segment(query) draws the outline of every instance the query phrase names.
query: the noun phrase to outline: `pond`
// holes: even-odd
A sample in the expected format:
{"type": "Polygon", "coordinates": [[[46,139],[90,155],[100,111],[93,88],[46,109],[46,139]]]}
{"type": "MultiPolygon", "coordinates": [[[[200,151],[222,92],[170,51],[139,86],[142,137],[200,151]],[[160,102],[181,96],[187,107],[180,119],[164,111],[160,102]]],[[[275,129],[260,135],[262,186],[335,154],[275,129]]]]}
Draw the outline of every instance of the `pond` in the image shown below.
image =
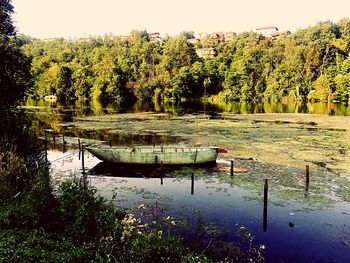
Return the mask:
{"type": "Polygon", "coordinates": [[[330,114],[326,111],[321,114],[270,113],[260,114],[238,114],[234,112],[210,109],[210,114],[203,113],[200,109],[182,106],[171,112],[164,110],[143,112],[147,109],[111,110],[102,107],[102,113],[77,113],[75,108],[31,107],[27,110],[32,112],[33,122],[38,128],[38,136],[43,136],[45,127],[50,145],[48,156],[51,163],[53,181],[55,185],[66,178],[81,175],[81,156],[78,149],[78,138],[83,144],[102,143],[117,145],[150,144],[190,145],[216,145],[228,150],[228,154],[220,154],[216,165],[207,167],[159,167],[147,169],[106,165],[88,153],[84,153],[85,166],[91,185],[97,188],[98,192],[119,207],[135,213],[142,221],[151,224],[157,219],[166,222],[169,218],[176,223],[169,230],[204,247],[218,248],[217,252],[224,256],[232,252],[226,244],[239,243],[252,255],[262,252],[268,262],[350,262],[350,160],[349,156],[350,142],[350,117],[346,114],[330,114]],[[268,196],[266,209],[264,209],[264,180],[268,178],[268,196]],[[236,168],[244,168],[242,173],[236,172],[231,177],[230,172],[231,159],[236,168]],[[309,184],[306,181],[306,164],[310,172],[309,184]]]}

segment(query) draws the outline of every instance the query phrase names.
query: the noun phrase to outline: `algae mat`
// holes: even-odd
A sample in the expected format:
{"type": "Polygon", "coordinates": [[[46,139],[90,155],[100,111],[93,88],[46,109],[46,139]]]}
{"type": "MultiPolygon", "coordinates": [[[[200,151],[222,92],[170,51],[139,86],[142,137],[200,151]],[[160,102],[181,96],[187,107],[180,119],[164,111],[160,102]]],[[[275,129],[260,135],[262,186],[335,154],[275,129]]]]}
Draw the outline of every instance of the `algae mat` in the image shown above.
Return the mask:
{"type": "Polygon", "coordinates": [[[111,133],[140,134],[151,131],[155,134],[165,134],[181,138],[181,143],[206,146],[215,145],[230,151],[225,158],[253,158],[260,162],[276,165],[290,166],[302,169],[308,164],[311,170],[321,167],[331,170],[336,174],[350,176],[350,161],[349,157],[350,139],[350,117],[303,114],[252,114],[248,115],[226,114],[220,114],[213,117],[206,115],[195,115],[173,116],[168,114],[150,113],[131,113],[100,116],[94,116],[83,118],[76,118],[74,124],[77,128],[90,130],[109,129],[111,133]]]}

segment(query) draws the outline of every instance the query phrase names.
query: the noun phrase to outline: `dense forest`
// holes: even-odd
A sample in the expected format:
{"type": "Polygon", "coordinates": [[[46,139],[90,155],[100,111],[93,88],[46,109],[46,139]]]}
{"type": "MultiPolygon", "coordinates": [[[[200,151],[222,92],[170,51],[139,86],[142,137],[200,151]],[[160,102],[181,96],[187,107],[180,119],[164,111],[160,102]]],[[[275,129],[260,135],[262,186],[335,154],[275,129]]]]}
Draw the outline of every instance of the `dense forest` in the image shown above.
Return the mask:
{"type": "Polygon", "coordinates": [[[32,58],[31,70],[34,80],[28,95],[36,98],[55,93],[61,101],[72,101],[86,99],[98,99],[102,101],[124,101],[132,99],[143,100],[176,100],[214,96],[226,101],[293,100],[333,100],[348,101],[350,92],[350,19],[345,18],[336,23],[328,21],[319,23],[314,26],[274,38],[263,37],[253,32],[242,32],[234,40],[217,43],[205,43],[206,47],[212,47],[215,51],[215,57],[208,59],[199,58],[195,50],[201,47],[204,43],[190,43],[191,32],[186,32],[174,37],[168,37],[161,43],[151,42],[146,31],[132,31],[128,37],[105,36],[98,38],[94,37],[72,40],[56,39],[49,41],[38,40],[22,37],[22,49],[26,55],[32,58]]]}

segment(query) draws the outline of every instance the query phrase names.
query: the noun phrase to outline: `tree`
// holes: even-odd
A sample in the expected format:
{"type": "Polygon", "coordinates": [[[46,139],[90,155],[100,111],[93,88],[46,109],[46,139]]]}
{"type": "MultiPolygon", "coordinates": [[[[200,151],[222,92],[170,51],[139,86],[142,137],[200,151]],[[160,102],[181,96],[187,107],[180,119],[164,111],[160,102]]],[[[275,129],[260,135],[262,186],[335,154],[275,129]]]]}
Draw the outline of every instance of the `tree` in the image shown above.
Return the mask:
{"type": "Polygon", "coordinates": [[[15,29],[15,28],[13,25],[11,16],[13,12],[13,7],[11,3],[11,0],[1,0],[0,3],[0,34],[6,35],[9,36],[13,36],[16,34],[15,29]]]}
{"type": "Polygon", "coordinates": [[[194,46],[188,42],[186,38],[182,36],[179,36],[174,38],[170,38],[165,45],[163,50],[162,63],[166,70],[175,75],[179,72],[180,68],[185,66],[190,67],[198,58],[195,51],[194,46]]]}
{"type": "Polygon", "coordinates": [[[16,38],[15,37],[15,31],[12,24],[11,15],[13,8],[10,1],[0,1],[0,56],[1,60],[0,67],[0,108],[4,110],[15,104],[18,99],[22,98],[29,80],[30,80],[30,60],[24,56],[20,49],[16,38]]]}

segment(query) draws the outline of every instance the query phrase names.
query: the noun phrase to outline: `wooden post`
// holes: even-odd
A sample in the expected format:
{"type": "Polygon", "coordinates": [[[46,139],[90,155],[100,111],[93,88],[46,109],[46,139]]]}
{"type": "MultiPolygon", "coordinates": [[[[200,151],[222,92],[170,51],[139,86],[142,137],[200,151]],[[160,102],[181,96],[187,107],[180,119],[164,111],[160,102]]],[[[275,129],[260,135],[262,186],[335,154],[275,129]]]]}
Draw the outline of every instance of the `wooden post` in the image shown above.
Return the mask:
{"type": "Polygon", "coordinates": [[[48,157],[47,148],[48,148],[47,145],[47,135],[45,130],[45,144],[44,142],[45,146],[45,169],[46,171],[48,161],[48,157]]]}
{"type": "Polygon", "coordinates": [[[158,157],[159,156],[155,155],[155,164],[159,163],[158,162],[158,157]]]}
{"type": "Polygon", "coordinates": [[[110,140],[109,143],[110,147],[112,147],[112,140],[110,140]]]}
{"type": "Polygon", "coordinates": [[[53,134],[53,138],[54,148],[56,145],[56,140],[55,131],[53,134]]]}
{"type": "Polygon", "coordinates": [[[306,173],[305,178],[306,184],[309,184],[309,165],[306,165],[306,173]]]}
{"type": "Polygon", "coordinates": [[[62,152],[65,153],[65,143],[66,143],[64,138],[64,134],[62,134],[62,152]]]}
{"type": "Polygon", "coordinates": [[[305,188],[304,197],[307,198],[309,189],[309,165],[306,165],[306,169],[305,180],[305,188]]]}
{"type": "Polygon", "coordinates": [[[84,156],[84,145],[82,145],[82,186],[83,188],[87,187],[87,176],[85,172],[84,156]]]}
{"type": "Polygon", "coordinates": [[[234,163],[232,159],[231,161],[231,166],[230,171],[230,175],[233,176],[234,170],[234,163]]]}
{"type": "Polygon", "coordinates": [[[83,175],[85,173],[85,169],[84,166],[85,168],[84,161],[84,145],[82,145],[82,151],[81,149],[82,157],[82,167],[83,175]]]}
{"type": "Polygon", "coordinates": [[[268,179],[265,179],[264,188],[264,200],[263,217],[263,232],[266,232],[267,230],[267,211],[268,195],[268,179]]]}
{"type": "Polygon", "coordinates": [[[161,176],[161,185],[163,185],[163,176],[161,176]]]}
{"type": "Polygon", "coordinates": [[[194,175],[192,172],[191,179],[191,195],[195,194],[194,193],[194,175]]]}
{"type": "Polygon", "coordinates": [[[78,158],[80,161],[81,151],[81,146],[80,139],[78,139],[78,158]]]}

